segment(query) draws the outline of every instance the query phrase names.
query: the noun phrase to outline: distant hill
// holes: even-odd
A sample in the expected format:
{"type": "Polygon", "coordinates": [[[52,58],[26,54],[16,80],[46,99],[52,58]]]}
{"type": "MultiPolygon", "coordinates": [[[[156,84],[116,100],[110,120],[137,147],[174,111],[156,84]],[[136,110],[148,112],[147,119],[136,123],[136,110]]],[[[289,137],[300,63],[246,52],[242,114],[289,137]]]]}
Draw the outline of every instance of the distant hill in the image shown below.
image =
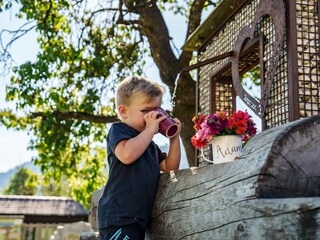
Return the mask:
{"type": "Polygon", "coordinates": [[[5,187],[9,184],[11,179],[16,172],[18,172],[19,169],[23,167],[29,169],[34,172],[36,173],[40,173],[41,172],[39,167],[35,166],[32,162],[27,162],[25,163],[20,165],[14,168],[9,170],[9,171],[2,173],[0,173],[0,192],[4,190],[5,187]]]}

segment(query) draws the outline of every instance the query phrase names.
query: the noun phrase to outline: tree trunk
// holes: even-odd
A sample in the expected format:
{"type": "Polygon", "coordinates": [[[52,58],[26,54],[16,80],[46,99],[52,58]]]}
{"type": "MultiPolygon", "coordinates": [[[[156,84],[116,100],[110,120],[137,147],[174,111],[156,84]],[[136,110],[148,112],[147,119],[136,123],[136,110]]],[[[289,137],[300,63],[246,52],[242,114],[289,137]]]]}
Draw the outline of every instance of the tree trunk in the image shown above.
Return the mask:
{"type": "Polygon", "coordinates": [[[239,160],[233,162],[188,169],[162,174],[153,211],[152,225],[147,234],[148,239],[320,239],[320,173],[320,147],[320,116],[306,118],[260,133],[247,143],[239,160]]]}
{"type": "Polygon", "coordinates": [[[170,204],[161,218],[166,219],[165,223],[158,221],[153,222],[152,228],[147,235],[147,239],[160,240],[177,239],[192,239],[197,240],[220,239],[250,240],[265,239],[292,239],[296,240],[301,239],[320,239],[320,231],[319,227],[320,215],[320,197],[316,198],[295,198],[273,199],[238,199],[230,199],[218,197],[212,204],[207,204],[208,199],[217,197],[213,194],[204,199],[197,199],[198,203],[194,205],[191,200],[180,203],[181,199],[174,204],[170,204]],[[186,209],[193,204],[193,211],[186,209]],[[223,203],[224,199],[227,203],[223,203]]]}
{"type": "Polygon", "coordinates": [[[196,100],[195,95],[195,88],[196,84],[192,79],[189,74],[182,74],[179,80],[177,90],[175,101],[175,106],[173,110],[173,116],[177,116],[182,122],[181,137],[186,153],[188,159],[189,167],[196,166],[195,149],[191,143],[191,137],[195,134],[195,130],[193,129],[193,125],[192,119],[195,114],[195,104],[196,100]]]}
{"type": "MultiPolygon", "coordinates": [[[[161,79],[169,88],[172,95],[175,89],[176,79],[184,67],[188,66],[192,56],[191,52],[183,51],[178,59],[174,53],[170,44],[170,38],[167,26],[159,9],[156,4],[149,4],[147,0],[146,3],[142,4],[143,8],[136,9],[140,16],[142,24],[142,34],[147,37],[152,56],[159,70],[161,79]]],[[[192,119],[195,112],[195,90],[195,82],[188,73],[182,73],[179,80],[175,100],[175,106],[173,109],[173,115],[182,121],[182,125],[181,138],[185,148],[189,166],[195,166],[195,151],[191,144],[191,138],[194,133],[192,119]]],[[[194,3],[191,8],[192,15],[190,17],[187,33],[187,37],[193,32],[200,23],[201,15],[205,1],[203,0],[194,1],[194,3]]]]}

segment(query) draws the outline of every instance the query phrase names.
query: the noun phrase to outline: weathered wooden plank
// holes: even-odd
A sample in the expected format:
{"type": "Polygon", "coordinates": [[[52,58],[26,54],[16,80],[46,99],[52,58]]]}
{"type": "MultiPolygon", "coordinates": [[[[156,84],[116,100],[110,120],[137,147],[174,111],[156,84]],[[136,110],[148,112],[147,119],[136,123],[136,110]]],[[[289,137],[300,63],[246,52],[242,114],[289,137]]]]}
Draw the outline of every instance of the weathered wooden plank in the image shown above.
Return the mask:
{"type": "Polygon", "coordinates": [[[212,201],[207,201],[203,199],[195,199],[187,204],[184,202],[174,202],[165,204],[162,212],[158,212],[159,215],[155,215],[152,224],[152,228],[148,230],[147,239],[244,239],[248,240],[265,239],[320,239],[320,198],[290,198],[268,199],[252,199],[235,202],[234,200],[232,204],[223,204],[223,202],[214,200],[214,196],[210,196],[212,201]]]}
{"type": "Polygon", "coordinates": [[[254,161],[259,162],[261,169],[259,172],[258,184],[256,190],[257,197],[290,197],[313,196],[320,196],[320,114],[309,118],[301,119],[261,133],[250,141],[244,150],[244,153],[242,157],[244,164],[248,161],[250,165],[254,161]]]}
{"type": "MultiPolygon", "coordinates": [[[[272,148],[270,149],[268,158],[266,160],[265,164],[260,173],[259,186],[257,190],[259,197],[290,197],[313,196],[320,196],[320,115],[295,121],[290,124],[284,125],[284,129],[281,127],[278,128],[279,132],[273,142],[272,148]]],[[[264,137],[268,132],[263,132],[259,138],[264,137]]],[[[250,148],[254,148],[255,145],[251,143],[250,148]]]]}
{"type": "Polygon", "coordinates": [[[320,147],[320,116],[305,118],[261,133],[251,140],[244,149],[243,155],[239,160],[234,162],[188,169],[167,173],[161,175],[156,199],[153,211],[152,227],[148,233],[148,239],[320,239],[320,218],[319,214],[320,200],[319,196],[320,190],[320,147]]]}

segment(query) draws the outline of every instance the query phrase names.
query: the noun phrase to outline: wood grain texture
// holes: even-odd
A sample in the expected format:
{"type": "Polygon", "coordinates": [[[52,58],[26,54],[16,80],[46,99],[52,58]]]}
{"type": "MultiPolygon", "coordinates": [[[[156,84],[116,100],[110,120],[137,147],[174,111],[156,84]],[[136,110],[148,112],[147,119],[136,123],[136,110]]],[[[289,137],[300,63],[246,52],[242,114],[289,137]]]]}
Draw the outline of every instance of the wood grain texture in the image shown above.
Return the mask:
{"type": "Polygon", "coordinates": [[[254,240],[261,239],[320,239],[320,230],[319,226],[320,220],[320,198],[293,198],[271,199],[256,199],[237,201],[224,202],[220,200],[214,200],[216,197],[211,195],[211,201],[206,201],[204,198],[192,201],[189,201],[189,205],[179,202],[173,202],[165,207],[162,212],[158,212],[159,215],[155,216],[152,223],[152,228],[148,230],[147,239],[250,239],[254,240]]]}
{"type": "Polygon", "coordinates": [[[153,211],[152,225],[147,234],[147,239],[320,239],[320,146],[320,116],[309,117],[260,133],[247,144],[240,159],[234,162],[188,169],[167,173],[161,175],[156,199],[153,211]]]}

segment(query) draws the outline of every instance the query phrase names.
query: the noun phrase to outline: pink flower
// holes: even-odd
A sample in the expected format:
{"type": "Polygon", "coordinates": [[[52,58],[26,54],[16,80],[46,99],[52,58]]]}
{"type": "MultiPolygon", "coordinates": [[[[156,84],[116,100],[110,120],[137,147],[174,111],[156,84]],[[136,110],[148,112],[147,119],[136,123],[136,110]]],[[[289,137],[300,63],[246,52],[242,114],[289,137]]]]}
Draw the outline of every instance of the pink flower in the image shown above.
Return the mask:
{"type": "Polygon", "coordinates": [[[207,122],[205,122],[208,127],[209,127],[210,131],[213,136],[218,134],[221,128],[221,124],[219,118],[216,114],[210,114],[208,118],[207,117],[207,122]]]}
{"type": "Polygon", "coordinates": [[[195,148],[199,149],[203,147],[204,147],[204,145],[197,136],[198,135],[194,135],[191,139],[192,144],[195,148]]]}
{"type": "Polygon", "coordinates": [[[195,130],[199,130],[200,128],[200,126],[202,123],[206,118],[207,117],[203,114],[198,115],[200,116],[194,116],[193,121],[195,123],[194,128],[195,130]]]}

